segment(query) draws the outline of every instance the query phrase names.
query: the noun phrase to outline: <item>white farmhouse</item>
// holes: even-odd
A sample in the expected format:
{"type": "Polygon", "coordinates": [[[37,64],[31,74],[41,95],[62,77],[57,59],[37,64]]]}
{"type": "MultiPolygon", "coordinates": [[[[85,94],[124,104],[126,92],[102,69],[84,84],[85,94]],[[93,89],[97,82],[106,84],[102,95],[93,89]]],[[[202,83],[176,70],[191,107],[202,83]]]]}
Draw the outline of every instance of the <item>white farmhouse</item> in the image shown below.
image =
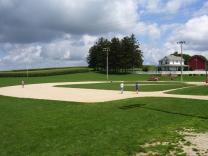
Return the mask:
{"type": "MultiPolygon", "coordinates": [[[[163,58],[164,59],[159,60],[159,66],[158,66],[161,71],[179,71],[181,68],[181,57],[176,56],[172,55],[170,55],[163,58]]],[[[189,67],[188,66],[184,64],[184,59],[182,59],[182,64],[183,68],[185,67],[189,67]]]]}

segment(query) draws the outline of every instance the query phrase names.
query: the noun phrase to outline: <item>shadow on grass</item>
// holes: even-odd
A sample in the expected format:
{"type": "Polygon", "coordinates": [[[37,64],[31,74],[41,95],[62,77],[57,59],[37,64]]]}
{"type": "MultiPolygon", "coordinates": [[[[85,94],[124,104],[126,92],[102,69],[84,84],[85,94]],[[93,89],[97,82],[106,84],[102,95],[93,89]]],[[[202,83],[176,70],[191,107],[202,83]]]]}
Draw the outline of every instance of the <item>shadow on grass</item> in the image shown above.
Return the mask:
{"type": "Polygon", "coordinates": [[[119,107],[119,108],[123,110],[127,110],[131,109],[140,108],[144,109],[149,110],[160,112],[165,113],[176,115],[184,116],[187,117],[191,117],[196,118],[203,119],[207,120],[208,118],[208,117],[197,115],[187,114],[183,113],[173,112],[165,110],[154,108],[149,107],[145,106],[147,104],[132,104],[134,105],[130,105],[119,107]]]}

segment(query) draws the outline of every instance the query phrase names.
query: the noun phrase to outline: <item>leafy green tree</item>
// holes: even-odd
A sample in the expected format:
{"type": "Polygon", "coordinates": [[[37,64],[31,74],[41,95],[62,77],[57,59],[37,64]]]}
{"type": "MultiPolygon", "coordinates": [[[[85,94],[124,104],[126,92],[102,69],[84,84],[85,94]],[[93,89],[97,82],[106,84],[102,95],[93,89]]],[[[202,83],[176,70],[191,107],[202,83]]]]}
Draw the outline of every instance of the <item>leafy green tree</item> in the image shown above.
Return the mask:
{"type": "MultiPolygon", "coordinates": [[[[184,63],[187,65],[189,60],[191,57],[191,56],[187,54],[183,54],[184,63]]],[[[176,51],[176,53],[175,51],[172,55],[176,56],[180,56],[181,58],[181,54],[176,51]]]]}
{"type": "Polygon", "coordinates": [[[132,50],[133,55],[132,56],[132,68],[137,67],[142,67],[143,63],[143,54],[140,48],[140,44],[139,43],[136,39],[134,34],[132,34],[131,37],[131,43],[133,43],[132,46],[133,49],[132,50]]]}
{"type": "Polygon", "coordinates": [[[104,50],[102,49],[110,46],[110,42],[107,39],[101,38],[97,41],[99,42],[96,42],[94,46],[92,46],[89,50],[89,54],[87,58],[88,66],[95,69],[96,70],[104,70],[106,67],[106,54],[107,56],[106,52],[102,51],[104,50]]]}
{"type": "Polygon", "coordinates": [[[119,39],[119,38],[114,37],[114,38],[111,39],[110,49],[109,56],[109,69],[114,72],[119,72],[119,71],[121,67],[121,60],[120,62],[121,58],[120,60],[121,56],[120,58],[121,47],[121,43],[119,39]]]}
{"type": "Polygon", "coordinates": [[[109,70],[113,72],[121,72],[119,71],[125,72],[136,67],[141,67],[143,63],[143,55],[141,50],[140,49],[139,44],[136,39],[134,35],[132,33],[131,37],[127,36],[120,40],[120,39],[115,37],[111,39],[111,41],[102,37],[89,49],[89,54],[87,58],[88,64],[88,65],[96,70],[102,71],[106,70],[106,61],[107,53],[102,49],[106,48],[110,48],[109,55],[109,70]]]}
{"type": "Polygon", "coordinates": [[[87,58],[88,66],[91,68],[95,68],[93,69],[98,70],[97,54],[97,48],[96,50],[97,46],[95,45],[93,46],[89,49],[89,54],[87,58]]]}

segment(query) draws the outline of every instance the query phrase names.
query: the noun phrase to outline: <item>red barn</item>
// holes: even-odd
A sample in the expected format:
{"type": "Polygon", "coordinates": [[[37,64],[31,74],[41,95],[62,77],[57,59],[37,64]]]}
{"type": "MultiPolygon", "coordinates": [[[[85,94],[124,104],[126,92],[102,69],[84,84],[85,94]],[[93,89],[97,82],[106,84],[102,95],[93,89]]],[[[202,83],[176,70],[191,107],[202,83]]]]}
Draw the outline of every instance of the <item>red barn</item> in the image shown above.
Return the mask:
{"type": "Polygon", "coordinates": [[[202,71],[206,70],[206,66],[207,60],[204,56],[199,55],[195,55],[190,58],[188,63],[189,65],[190,70],[202,70],[202,71]]]}

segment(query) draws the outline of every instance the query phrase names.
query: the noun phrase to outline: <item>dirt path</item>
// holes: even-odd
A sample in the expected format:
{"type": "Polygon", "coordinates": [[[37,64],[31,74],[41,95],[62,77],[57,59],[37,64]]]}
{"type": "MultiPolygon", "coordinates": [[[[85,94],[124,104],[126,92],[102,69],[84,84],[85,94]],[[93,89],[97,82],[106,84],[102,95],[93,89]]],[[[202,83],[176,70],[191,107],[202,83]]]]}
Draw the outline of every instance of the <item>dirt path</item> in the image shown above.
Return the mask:
{"type": "MultiPolygon", "coordinates": [[[[125,91],[124,94],[120,94],[120,92],[119,91],[107,90],[89,89],[71,88],[67,88],[55,87],[53,86],[62,85],[80,84],[101,83],[106,83],[103,81],[97,81],[95,82],[73,82],[57,83],[53,83],[33,84],[27,85],[23,89],[19,84],[18,86],[14,86],[4,87],[0,88],[0,95],[7,96],[22,98],[42,99],[49,100],[67,101],[82,102],[102,102],[109,101],[118,100],[137,97],[167,97],[180,98],[195,99],[204,100],[208,100],[208,96],[200,96],[186,95],[182,95],[166,94],[167,91],[147,92],[140,92],[138,95],[134,92],[129,91],[125,91]]],[[[196,83],[194,84],[200,85],[203,83],[196,83]]]]}

